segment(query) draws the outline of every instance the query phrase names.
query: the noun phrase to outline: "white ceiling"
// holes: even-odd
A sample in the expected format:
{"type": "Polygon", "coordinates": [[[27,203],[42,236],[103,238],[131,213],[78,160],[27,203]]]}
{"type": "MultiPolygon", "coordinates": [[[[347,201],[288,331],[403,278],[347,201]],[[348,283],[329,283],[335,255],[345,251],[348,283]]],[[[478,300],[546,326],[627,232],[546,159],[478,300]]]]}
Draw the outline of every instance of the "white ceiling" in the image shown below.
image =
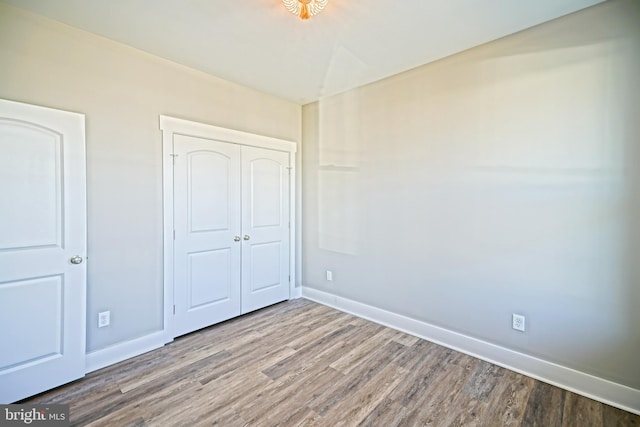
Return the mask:
{"type": "Polygon", "coordinates": [[[598,3],[604,0],[331,0],[324,12],[305,22],[288,12],[278,0],[0,0],[17,6],[225,79],[303,104],[384,78],[598,3]]]}

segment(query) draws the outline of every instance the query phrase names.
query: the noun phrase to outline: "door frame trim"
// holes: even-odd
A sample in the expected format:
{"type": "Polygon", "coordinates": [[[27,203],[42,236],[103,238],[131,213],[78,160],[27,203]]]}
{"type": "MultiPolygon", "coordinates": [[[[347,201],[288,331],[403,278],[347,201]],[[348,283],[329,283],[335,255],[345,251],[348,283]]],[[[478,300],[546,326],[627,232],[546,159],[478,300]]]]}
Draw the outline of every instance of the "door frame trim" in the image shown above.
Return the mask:
{"type": "Polygon", "coordinates": [[[295,161],[297,146],[295,142],[216,126],[163,115],[159,115],[159,124],[162,135],[163,206],[163,304],[164,310],[163,329],[165,343],[171,342],[175,338],[173,325],[174,285],[174,262],[173,258],[174,248],[173,231],[174,221],[173,204],[174,206],[173,145],[174,135],[190,136],[216,140],[235,144],[269,149],[288,153],[290,162],[289,189],[290,196],[289,205],[290,230],[289,237],[289,273],[290,277],[289,290],[289,299],[296,298],[295,282],[296,284],[295,270],[296,253],[295,246],[295,213],[296,209],[295,198],[296,191],[295,184],[295,176],[296,166],[295,161]]]}

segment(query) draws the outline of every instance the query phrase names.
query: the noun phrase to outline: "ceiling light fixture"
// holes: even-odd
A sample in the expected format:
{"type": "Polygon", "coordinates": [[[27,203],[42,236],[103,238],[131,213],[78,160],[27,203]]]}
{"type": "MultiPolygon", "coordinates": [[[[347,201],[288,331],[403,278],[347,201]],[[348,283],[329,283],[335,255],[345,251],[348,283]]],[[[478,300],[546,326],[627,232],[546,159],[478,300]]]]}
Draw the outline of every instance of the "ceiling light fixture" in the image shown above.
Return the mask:
{"type": "Polygon", "coordinates": [[[329,0],[282,0],[283,4],[290,12],[299,16],[302,20],[306,20],[315,15],[321,12],[325,7],[328,1],[329,0]]]}

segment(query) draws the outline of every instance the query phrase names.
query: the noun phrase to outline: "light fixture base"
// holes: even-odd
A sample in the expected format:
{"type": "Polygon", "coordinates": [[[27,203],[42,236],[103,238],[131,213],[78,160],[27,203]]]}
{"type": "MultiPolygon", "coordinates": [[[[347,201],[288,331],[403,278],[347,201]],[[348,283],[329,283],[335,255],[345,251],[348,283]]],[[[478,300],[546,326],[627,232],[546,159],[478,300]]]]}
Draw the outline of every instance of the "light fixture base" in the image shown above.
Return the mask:
{"type": "Polygon", "coordinates": [[[306,20],[319,13],[327,6],[328,0],[281,0],[286,9],[292,13],[298,16],[303,20],[306,20]]]}

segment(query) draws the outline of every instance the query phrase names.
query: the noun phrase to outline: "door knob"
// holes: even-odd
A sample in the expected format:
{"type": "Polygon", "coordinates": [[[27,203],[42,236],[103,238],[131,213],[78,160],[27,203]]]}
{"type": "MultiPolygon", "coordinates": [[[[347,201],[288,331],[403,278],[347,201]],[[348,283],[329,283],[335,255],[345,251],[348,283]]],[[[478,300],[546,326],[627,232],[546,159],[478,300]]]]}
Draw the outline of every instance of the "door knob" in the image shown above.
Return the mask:
{"type": "Polygon", "coordinates": [[[244,240],[250,240],[250,236],[248,235],[244,235],[244,240]]]}
{"type": "Polygon", "coordinates": [[[239,242],[241,240],[240,236],[234,236],[234,240],[235,242],[239,242]]]}
{"type": "Polygon", "coordinates": [[[70,258],[70,262],[73,264],[80,264],[83,262],[83,258],[81,256],[77,255],[70,258]]]}

